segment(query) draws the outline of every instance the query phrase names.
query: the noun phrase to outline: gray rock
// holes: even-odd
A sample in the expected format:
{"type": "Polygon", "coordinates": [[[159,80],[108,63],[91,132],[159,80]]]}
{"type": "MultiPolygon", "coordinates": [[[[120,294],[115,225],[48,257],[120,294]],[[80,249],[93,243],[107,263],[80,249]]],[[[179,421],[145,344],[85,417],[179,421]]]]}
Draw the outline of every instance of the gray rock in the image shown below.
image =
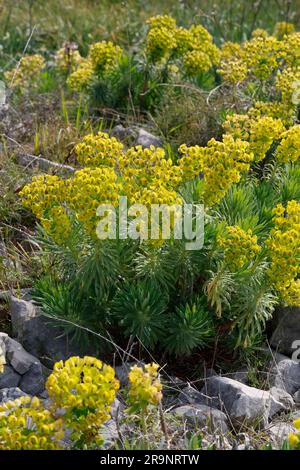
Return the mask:
{"type": "Polygon", "coordinates": [[[40,314],[39,309],[35,306],[31,300],[20,299],[12,296],[10,298],[10,308],[13,336],[23,345],[25,349],[36,357],[46,366],[52,368],[54,363],[61,360],[65,360],[74,355],[89,354],[93,355],[93,351],[87,350],[82,352],[81,348],[71,343],[68,336],[64,334],[63,328],[57,327],[57,322],[53,319],[47,318],[40,314]]]}
{"type": "Polygon", "coordinates": [[[211,377],[207,382],[201,393],[209,395],[213,400],[213,405],[222,410],[224,409],[230,417],[232,421],[238,424],[250,424],[267,426],[268,422],[268,418],[271,417],[276,407],[276,412],[285,408],[278,402],[277,402],[270,392],[254,388],[226,377],[211,377]]]}
{"type": "Polygon", "coordinates": [[[5,364],[3,373],[0,373],[0,389],[15,387],[17,387],[19,384],[21,377],[18,373],[15,372],[11,366],[6,365],[5,364]]]}
{"type": "Polygon", "coordinates": [[[280,388],[286,391],[291,395],[297,392],[300,388],[300,363],[287,359],[279,362],[277,366],[272,369],[269,375],[269,380],[271,384],[278,388],[280,388]]]}
{"type": "Polygon", "coordinates": [[[28,154],[17,154],[16,159],[18,164],[27,168],[37,168],[43,171],[47,172],[51,170],[55,170],[55,172],[59,172],[60,174],[64,174],[68,175],[74,173],[75,169],[71,166],[51,161],[41,157],[28,154]]]}
{"type": "Polygon", "coordinates": [[[182,404],[203,404],[209,406],[212,404],[212,398],[197,390],[189,385],[188,386],[184,388],[178,396],[178,402],[182,404]]]}
{"type": "Polygon", "coordinates": [[[6,346],[6,358],[9,363],[15,371],[22,375],[29,371],[32,365],[40,363],[35,357],[30,354],[16,341],[8,337],[5,342],[6,346]]]}
{"type": "Polygon", "coordinates": [[[138,136],[136,141],[136,145],[140,145],[144,148],[150,148],[150,146],[158,147],[162,147],[162,140],[143,129],[141,128],[139,131],[138,136]]]}
{"type": "Polygon", "coordinates": [[[276,387],[272,387],[270,390],[271,395],[274,397],[275,401],[272,401],[271,406],[271,416],[274,416],[277,412],[282,411],[288,411],[292,410],[294,406],[294,402],[293,398],[289,393],[282,389],[276,387]]]}
{"type": "Polygon", "coordinates": [[[271,346],[276,350],[289,356],[293,354],[294,350],[292,347],[294,341],[300,340],[300,307],[280,307],[275,310],[273,318],[273,324],[276,325],[270,341],[271,346]]]}
{"type": "Polygon", "coordinates": [[[288,440],[288,438],[289,434],[295,432],[296,430],[292,424],[291,423],[281,422],[277,422],[279,423],[272,424],[268,429],[268,431],[270,435],[271,441],[276,445],[280,447],[284,444],[284,442],[288,440]]]}
{"type": "Polygon", "coordinates": [[[102,445],[104,449],[107,449],[111,447],[114,442],[119,438],[118,434],[116,422],[112,419],[106,421],[102,427],[100,431],[101,436],[103,439],[103,443],[102,445]]]}
{"type": "Polygon", "coordinates": [[[28,396],[28,395],[18,388],[14,387],[12,388],[5,388],[0,390],[0,403],[4,403],[11,400],[14,400],[23,396],[28,396]]]}
{"type": "Polygon", "coordinates": [[[133,142],[137,137],[138,132],[138,128],[133,126],[134,127],[129,127],[125,128],[123,125],[119,124],[120,125],[116,125],[110,132],[110,135],[121,141],[130,140],[133,142]]]}
{"type": "Polygon", "coordinates": [[[246,370],[239,370],[241,371],[236,371],[232,373],[225,374],[224,376],[245,384],[247,384],[248,380],[248,371],[246,370]]]}
{"type": "Polygon", "coordinates": [[[175,408],[170,412],[177,417],[180,417],[189,422],[190,424],[195,425],[202,427],[208,427],[212,432],[217,430],[227,434],[228,430],[227,419],[226,414],[221,411],[211,407],[201,404],[196,404],[192,405],[185,405],[175,408]]]}
{"type": "Polygon", "coordinates": [[[296,404],[300,404],[300,390],[298,390],[293,396],[293,398],[296,404]]]}
{"type": "Polygon", "coordinates": [[[39,395],[44,391],[45,387],[45,382],[47,377],[51,371],[48,371],[43,367],[41,363],[37,363],[32,365],[26,374],[22,378],[19,387],[26,393],[33,395],[39,395]]]}
{"type": "Polygon", "coordinates": [[[5,358],[6,354],[6,347],[5,343],[6,339],[8,336],[6,333],[0,332],[0,353],[2,353],[5,358]]]}

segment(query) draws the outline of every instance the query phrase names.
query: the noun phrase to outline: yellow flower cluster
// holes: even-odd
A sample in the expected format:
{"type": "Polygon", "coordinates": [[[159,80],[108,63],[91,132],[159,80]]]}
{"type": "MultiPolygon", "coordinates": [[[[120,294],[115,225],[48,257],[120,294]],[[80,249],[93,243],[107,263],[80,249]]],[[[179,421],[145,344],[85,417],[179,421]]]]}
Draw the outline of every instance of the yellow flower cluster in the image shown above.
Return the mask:
{"type": "Polygon", "coordinates": [[[248,70],[247,64],[243,61],[242,54],[242,47],[238,43],[233,43],[229,41],[224,43],[221,49],[220,68],[219,66],[218,71],[222,76],[225,81],[231,83],[236,84],[245,80],[247,76],[248,70]]]}
{"type": "Polygon", "coordinates": [[[279,293],[284,301],[290,305],[298,306],[300,303],[300,283],[298,278],[300,271],[300,202],[294,201],[288,201],[286,209],[280,204],[273,210],[274,218],[274,228],[270,231],[270,236],[266,243],[269,254],[270,262],[270,267],[268,272],[269,278],[274,287],[279,293]]]}
{"type": "Polygon", "coordinates": [[[86,135],[80,143],[75,146],[75,151],[77,156],[78,162],[85,166],[92,167],[107,166],[113,168],[122,154],[123,144],[113,137],[109,137],[108,133],[100,132],[97,135],[91,134],[86,135]]]}
{"type": "Polygon", "coordinates": [[[76,47],[71,44],[67,44],[58,50],[55,55],[55,64],[59,72],[64,74],[68,74],[74,71],[81,62],[83,60],[81,56],[76,47]]]}
{"type": "Polygon", "coordinates": [[[132,367],[129,373],[129,380],[130,386],[128,399],[133,409],[146,409],[148,405],[158,405],[162,398],[162,386],[158,374],[159,365],[154,363],[143,366],[145,367],[143,368],[136,365],[132,367]]]}
{"type": "Polygon", "coordinates": [[[179,152],[183,154],[179,161],[179,167],[181,168],[183,181],[187,181],[194,177],[201,175],[202,179],[202,196],[205,205],[209,207],[218,202],[222,199],[232,184],[239,182],[242,173],[249,170],[250,163],[253,159],[253,155],[250,150],[249,143],[238,139],[235,140],[231,135],[224,135],[222,142],[216,141],[214,138],[209,141],[206,147],[188,147],[184,144],[179,148],[179,152]]]}
{"type": "Polygon", "coordinates": [[[58,450],[62,448],[61,441],[64,436],[63,424],[62,419],[53,417],[50,411],[46,410],[38,398],[32,398],[26,396],[0,405],[0,450],[58,450]]]}
{"type": "Polygon", "coordinates": [[[39,175],[33,177],[31,183],[28,184],[21,190],[20,195],[22,198],[22,203],[26,208],[30,209],[39,220],[47,215],[47,211],[53,207],[62,205],[65,200],[67,195],[67,186],[64,180],[55,175],[39,175]]]}
{"type": "Polygon", "coordinates": [[[235,138],[241,138],[241,139],[249,142],[250,146],[250,151],[253,152],[255,161],[259,161],[263,159],[273,143],[275,141],[279,140],[282,134],[286,130],[281,120],[266,116],[255,116],[255,109],[251,109],[247,115],[237,115],[239,114],[229,115],[224,123],[224,130],[235,138]]]}
{"type": "Polygon", "coordinates": [[[98,220],[96,213],[97,208],[101,204],[111,204],[115,207],[118,203],[118,198],[121,191],[121,187],[117,181],[117,176],[113,169],[104,167],[102,168],[85,168],[76,172],[73,178],[68,180],[69,188],[69,192],[67,196],[67,204],[75,213],[77,218],[84,226],[86,230],[90,235],[95,237],[95,230],[98,220]]]}
{"type": "Polygon", "coordinates": [[[111,417],[109,413],[117,391],[119,387],[119,383],[116,379],[114,369],[98,359],[86,356],[82,358],[76,357],[72,357],[64,362],[61,361],[55,364],[53,371],[47,380],[46,387],[52,404],[53,410],[64,409],[63,420],[67,427],[75,431],[73,437],[77,438],[82,434],[90,437],[95,436],[99,433],[99,427],[111,417]]]}
{"type": "Polygon", "coordinates": [[[288,67],[283,70],[278,72],[276,78],[276,87],[281,93],[282,101],[290,103],[297,104],[298,103],[293,103],[293,97],[297,93],[299,97],[300,92],[300,65],[296,67],[288,67]]]}
{"type": "Polygon", "coordinates": [[[276,38],[281,40],[282,39],[287,35],[288,35],[292,34],[295,30],[295,28],[293,24],[288,22],[282,21],[284,22],[279,22],[275,25],[273,34],[276,38]]]}
{"type": "Polygon", "coordinates": [[[52,236],[53,240],[60,245],[64,245],[67,240],[71,234],[72,230],[72,225],[69,216],[65,207],[59,206],[50,208],[47,212],[47,218],[41,218],[41,224],[48,234],[52,236]]]}
{"type": "Polygon", "coordinates": [[[281,46],[280,42],[272,36],[264,37],[259,36],[245,42],[243,46],[243,58],[248,68],[248,73],[261,80],[266,80],[276,69],[281,59],[282,59],[281,46]]]}
{"type": "Polygon", "coordinates": [[[85,89],[92,83],[94,76],[94,70],[91,61],[88,59],[83,59],[78,66],[75,71],[70,74],[67,80],[67,83],[70,88],[76,91],[81,91],[85,89]]]}
{"type": "MultiPolygon", "coordinates": [[[[289,435],[289,441],[290,447],[294,450],[300,450],[300,432],[298,433],[294,433],[289,435]]],[[[293,422],[294,427],[298,430],[300,431],[300,417],[293,422]]]]}
{"type": "Polygon", "coordinates": [[[153,186],[161,184],[167,188],[175,188],[181,182],[180,171],[178,167],[174,165],[171,159],[166,157],[164,149],[152,147],[143,149],[141,146],[137,146],[128,149],[119,159],[119,169],[127,189],[126,194],[132,194],[139,191],[141,188],[153,186]]]}
{"type": "Polygon", "coordinates": [[[186,53],[183,58],[183,64],[186,72],[188,76],[195,76],[201,72],[207,72],[212,67],[212,63],[208,55],[200,50],[194,50],[186,53]]]}
{"type": "Polygon", "coordinates": [[[38,54],[32,55],[26,55],[22,57],[17,65],[11,70],[5,72],[4,75],[6,82],[9,87],[14,89],[18,89],[22,92],[28,89],[37,85],[42,71],[46,64],[44,58],[38,54]]]}
{"type": "Polygon", "coordinates": [[[102,75],[111,70],[116,66],[122,54],[122,49],[111,42],[102,41],[90,45],[89,50],[88,57],[80,61],[75,71],[70,74],[67,80],[67,83],[71,89],[78,91],[82,91],[90,85],[95,77],[102,75]]]}
{"type": "Polygon", "coordinates": [[[269,36],[266,31],[260,29],[253,31],[251,39],[241,44],[241,45],[229,42],[225,42],[221,49],[221,57],[219,71],[225,81],[235,84],[242,82],[249,78],[259,79],[261,81],[272,78],[277,74],[279,82],[284,81],[278,84],[279,89],[283,88],[283,95],[285,92],[285,88],[289,88],[295,77],[293,77],[291,71],[287,74],[286,70],[292,67],[292,73],[300,64],[300,52],[299,47],[300,33],[294,33],[294,25],[282,22],[277,24],[274,31],[274,36],[269,36]],[[282,72],[285,76],[281,79],[282,72]]]}
{"type": "Polygon", "coordinates": [[[249,136],[250,148],[254,155],[256,161],[259,161],[263,159],[270,148],[273,142],[279,139],[285,129],[283,124],[280,119],[276,119],[266,116],[264,116],[256,120],[252,120],[250,126],[249,136]]]}
{"type": "Polygon", "coordinates": [[[277,148],[276,155],[277,160],[284,163],[290,162],[294,163],[297,162],[300,157],[300,125],[296,125],[285,131],[281,136],[281,141],[277,148]]]}
{"type": "Polygon", "coordinates": [[[288,127],[292,125],[295,120],[296,116],[296,111],[295,107],[290,105],[290,103],[286,102],[278,102],[280,101],[272,102],[267,102],[257,101],[253,103],[253,107],[248,110],[248,114],[251,119],[257,119],[263,116],[268,116],[275,119],[280,119],[284,125],[288,127]]]}
{"type": "Polygon", "coordinates": [[[224,261],[230,270],[235,271],[243,267],[247,263],[254,259],[257,254],[261,251],[261,247],[257,244],[257,237],[252,233],[251,229],[244,231],[240,226],[227,226],[225,234],[218,237],[218,242],[220,246],[224,251],[224,261]]]}
{"type": "Polygon", "coordinates": [[[201,25],[193,25],[188,29],[181,27],[177,27],[174,19],[169,16],[166,15],[162,16],[156,16],[148,20],[149,28],[147,37],[146,54],[153,63],[161,61],[162,59],[181,58],[185,72],[188,76],[194,76],[202,72],[206,72],[214,65],[218,63],[220,56],[219,49],[213,44],[211,34],[201,25]]]}
{"type": "Polygon", "coordinates": [[[109,70],[114,67],[120,58],[122,54],[122,49],[118,46],[114,44],[110,41],[108,42],[102,41],[94,44],[90,46],[89,51],[89,56],[93,67],[96,73],[101,74],[109,70]]]}

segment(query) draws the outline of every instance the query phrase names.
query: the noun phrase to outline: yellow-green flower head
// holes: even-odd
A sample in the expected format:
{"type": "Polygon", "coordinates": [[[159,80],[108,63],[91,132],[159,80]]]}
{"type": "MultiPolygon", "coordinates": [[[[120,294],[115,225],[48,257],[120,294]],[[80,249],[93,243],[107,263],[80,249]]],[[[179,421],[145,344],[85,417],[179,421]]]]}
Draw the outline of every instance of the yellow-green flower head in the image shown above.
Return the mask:
{"type": "Polygon", "coordinates": [[[66,424],[77,433],[82,433],[86,435],[97,434],[101,425],[110,418],[109,413],[117,391],[119,387],[119,383],[115,377],[114,369],[95,358],[86,356],[82,358],[78,357],[73,357],[64,362],[61,361],[55,364],[53,371],[47,380],[46,387],[54,409],[64,409],[63,419],[66,424]]]}
{"type": "Polygon", "coordinates": [[[276,38],[280,40],[284,38],[287,35],[293,34],[295,30],[295,26],[291,23],[283,21],[284,22],[279,22],[275,25],[273,33],[276,38]]]}
{"type": "Polygon", "coordinates": [[[291,34],[286,35],[282,41],[282,47],[285,54],[284,57],[285,64],[287,64],[287,66],[295,68],[300,66],[300,32],[296,32],[291,34]]]}
{"type": "Polygon", "coordinates": [[[73,72],[82,61],[83,60],[81,56],[76,47],[71,44],[67,44],[58,50],[55,55],[55,64],[57,68],[60,72],[65,74],[73,72]]]}
{"type": "Polygon", "coordinates": [[[7,85],[11,88],[19,89],[22,92],[29,88],[37,86],[40,78],[41,73],[46,64],[44,58],[38,54],[32,55],[26,55],[22,57],[16,67],[4,73],[4,75],[7,85]]]}
{"type": "Polygon", "coordinates": [[[207,72],[212,66],[212,63],[208,55],[201,51],[197,50],[193,50],[185,54],[183,58],[183,64],[187,75],[191,76],[195,76],[203,72],[207,72]]]}
{"type": "Polygon", "coordinates": [[[76,70],[72,72],[69,76],[67,80],[67,85],[72,89],[76,91],[81,91],[85,89],[92,83],[95,76],[93,67],[91,61],[88,59],[82,59],[76,70]]]}
{"type": "Polygon", "coordinates": [[[257,237],[253,235],[251,230],[245,231],[240,227],[236,225],[237,226],[227,226],[225,234],[218,237],[219,246],[224,249],[224,260],[227,266],[230,270],[235,271],[243,267],[247,263],[253,260],[261,250],[261,248],[257,242],[257,237]]]}
{"type": "Polygon", "coordinates": [[[300,203],[296,201],[288,201],[286,209],[282,204],[278,204],[273,211],[274,217],[274,227],[271,231],[268,239],[266,245],[268,249],[270,261],[270,267],[268,273],[270,281],[281,297],[283,301],[292,306],[298,306],[300,302],[300,283],[298,279],[300,272],[300,203]]]}
{"type": "Polygon", "coordinates": [[[281,44],[275,37],[270,36],[268,37],[256,37],[244,43],[243,48],[243,57],[247,65],[249,72],[257,78],[261,80],[264,80],[270,77],[277,68],[283,57],[281,44]]]}
{"type": "Polygon", "coordinates": [[[184,144],[179,148],[179,152],[184,155],[179,160],[179,166],[182,172],[182,177],[185,182],[197,176],[202,175],[202,193],[203,201],[206,206],[210,207],[218,202],[224,197],[231,185],[240,181],[241,174],[249,170],[250,163],[253,159],[253,154],[250,150],[249,143],[239,139],[235,139],[230,135],[223,135],[223,141],[221,142],[212,139],[208,142],[207,147],[188,147],[184,144]]]}
{"type": "Polygon", "coordinates": [[[55,206],[61,206],[64,202],[67,194],[68,188],[64,180],[55,175],[40,175],[32,177],[32,182],[24,186],[20,193],[22,200],[22,204],[33,212],[36,217],[40,219],[44,216],[48,210],[55,206]]]}
{"type": "Polygon", "coordinates": [[[65,207],[60,206],[56,206],[49,209],[47,213],[47,218],[41,218],[41,223],[44,228],[52,237],[55,242],[60,245],[64,245],[70,235],[72,230],[72,226],[69,215],[65,207]]]}
{"type": "Polygon", "coordinates": [[[146,187],[148,188],[162,185],[167,189],[174,189],[180,184],[181,180],[180,170],[177,166],[173,165],[172,160],[167,158],[165,152],[162,148],[156,148],[152,146],[148,149],[143,149],[140,145],[127,150],[119,159],[119,169],[124,181],[125,194],[132,200],[137,200],[137,196],[142,188],[146,187]]]}
{"type": "Polygon", "coordinates": [[[58,450],[62,448],[61,442],[64,436],[64,432],[62,420],[54,417],[49,411],[45,409],[38,398],[33,398],[26,396],[0,405],[0,450],[58,450]]]}
{"type": "Polygon", "coordinates": [[[220,53],[220,63],[218,71],[222,76],[225,81],[234,84],[244,81],[247,77],[248,69],[246,62],[244,61],[242,48],[240,44],[228,41],[223,44],[220,53]]]}
{"type": "Polygon", "coordinates": [[[122,156],[123,144],[113,137],[111,137],[106,133],[102,132],[98,132],[98,134],[89,134],[84,137],[82,141],[75,146],[75,151],[80,164],[90,167],[95,167],[106,166],[112,168],[114,168],[119,158],[122,156]]]}
{"type": "Polygon", "coordinates": [[[292,125],[295,119],[295,107],[291,103],[285,102],[273,101],[275,102],[269,102],[255,101],[253,107],[248,110],[248,114],[251,119],[257,119],[263,116],[268,116],[275,119],[280,119],[287,128],[292,125]]]}
{"type": "Polygon", "coordinates": [[[115,67],[120,59],[123,51],[120,47],[116,45],[111,42],[102,41],[94,44],[90,46],[89,51],[89,57],[91,61],[92,65],[94,69],[97,74],[101,74],[115,67]]]}
{"type": "Polygon", "coordinates": [[[162,28],[166,28],[172,30],[176,29],[176,23],[175,19],[168,15],[157,15],[148,19],[146,22],[150,27],[150,29],[162,28]]]}
{"type": "MultiPolygon", "coordinates": [[[[282,101],[292,103],[294,93],[297,92],[299,97],[300,81],[300,65],[294,68],[288,66],[283,70],[278,72],[276,78],[276,87],[281,93],[282,97],[282,101]]],[[[297,104],[299,103],[294,103],[297,104]]]]}
{"type": "Polygon", "coordinates": [[[143,368],[136,365],[132,367],[129,373],[129,380],[130,386],[128,399],[132,407],[142,409],[146,409],[148,405],[158,405],[162,398],[162,386],[158,374],[159,365],[152,363],[144,366],[143,368]]]}
{"type": "Polygon", "coordinates": [[[251,35],[252,38],[259,38],[257,37],[263,38],[267,38],[269,35],[267,31],[261,28],[258,28],[254,30],[251,35]]]}
{"type": "Polygon", "coordinates": [[[146,49],[146,53],[150,60],[155,63],[160,61],[168,56],[173,49],[175,49],[177,44],[175,34],[175,30],[164,27],[159,27],[155,28],[151,28],[148,33],[147,38],[146,49]]]}
{"type": "Polygon", "coordinates": [[[96,212],[100,204],[111,204],[116,207],[118,203],[119,194],[121,194],[121,187],[117,180],[118,179],[114,169],[104,167],[99,168],[85,168],[76,172],[74,176],[69,182],[69,193],[67,201],[68,206],[75,212],[77,218],[84,226],[86,230],[92,237],[96,237],[96,227],[98,220],[96,212]]]}
{"type": "Polygon", "coordinates": [[[297,162],[300,157],[300,124],[292,127],[286,131],[281,135],[282,140],[277,148],[276,155],[277,160],[284,163],[292,162],[293,163],[297,162]]]}
{"type": "Polygon", "coordinates": [[[212,43],[212,37],[210,33],[208,32],[206,28],[199,24],[197,25],[192,25],[189,30],[189,31],[192,36],[192,47],[195,48],[202,48],[204,43],[212,43]]]}
{"type": "Polygon", "coordinates": [[[282,134],[285,130],[285,127],[280,119],[275,119],[265,116],[260,118],[251,120],[249,133],[249,137],[250,147],[255,156],[255,160],[258,161],[263,159],[274,141],[279,140],[282,134]]]}

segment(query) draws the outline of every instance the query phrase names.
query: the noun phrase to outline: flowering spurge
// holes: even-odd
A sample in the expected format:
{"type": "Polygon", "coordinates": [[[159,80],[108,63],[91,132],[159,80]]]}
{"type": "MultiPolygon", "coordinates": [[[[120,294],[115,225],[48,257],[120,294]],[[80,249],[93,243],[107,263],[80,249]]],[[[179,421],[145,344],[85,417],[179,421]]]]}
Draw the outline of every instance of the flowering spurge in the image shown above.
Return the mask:
{"type": "Polygon", "coordinates": [[[177,27],[175,20],[169,16],[166,15],[162,16],[157,16],[153,17],[148,20],[149,28],[146,41],[146,54],[150,61],[156,63],[171,59],[182,59],[183,69],[186,75],[192,77],[204,72],[206,72],[218,63],[220,55],[219,50],[212,42],[212,37],[208,31],[201,25],[193,25],[188,29],[181,27],[177,27]]]}
{"type": "Polygon", "coordinates": [[[300,306],[300,281],[298,278],[300,271],[300,203],[296,201],[288,201],[286,209],[282,204],[278,204],[273,211],[274,217],[274,226],[266,243],[268,249],[270,261],[270,267],[268,271],[269,278],[275,288],[281,296],[282,300],[290,305],[300,306]]]}
{"type": "Polygon", "coordinates": [[[154,363],[150,364],[146,364],[143,368],[136,365],[132,367],[129,373],[129,381],[130,385],[128,398],[132,411],[145,410],[150,404],[155,406],[159,404],[162,398],[162,385],[158,376],[159,365],[154,363]]]}
{"type": "Polygon", "coordinates": [[[54,412],[61,407],[64,411],[63,418],[65,425],[72,430],[72,439],[87,441],[92,437],[99,439],[99,427],[110,418],[109,412],[119,386],[119,382],[115,379],[115,373],[113,368],[92,357],[72,357],[63,363],[62,361],[55,364],[53,371],[46,382],[46,386],[52,405],[54,412]]]}
{"type": "Polygon", "coordinates": [[[26,55],[22,57],[17,65],[12,69],[4,73],[5,80],[7,84],[10,88],[17,89],[22,93],[31,87],[36,86],[40,77],[42,70],[46,64],[44,58],[38,54],[32,55],[26,55]]]}
{"type": "Polygon", "coordinates": [[[219,245],[224,251],[224,260],[229,269],[234,271],[243,267],[245,263],[249,262],[254,259],[257,254],[261,251],[261,247],[257,243],[257,237],[253,235],[251,230],[244,231],[240,226],[227,226],[225,234],[219,237],[218,240],[219,245]]]}
{"type": "Polygon", "coordinates": [[[179,161],[179,166],[182,172],[182,177],[185,182],[200,175],[203,175],[202,193],[203,201],[206,206],[210,207],[220,201],[225,195],[231,185],[240,181],[242,173],[249,170],[251,161],[253,160],[253,153],[251,152],[249,143],[236,139],[229,135],[224,135],[222,143],[212,138],[208,143],[206,147],[198,147],[200,146],[188,147],[184,144],[179,148],[179,152],[183,155],[179,161]]]}
{"type": "MultiPolygon", "coordinates": [[[[71,357],[66,362],[61,361],[55,364],[53,371],[46,381],[46,389],[49,395],[49,407],[45,409],[43,402],[36,397],[23,397],[5,403],[0,406],[0,450],[59,450],[68,447],[85,449],[102,447],[101,425],[110,419],[110,410],[120,384],[115,377],[114,369],[97,358],[85,356],[86,357],[71,357]],[[69,443],[66,445],[66,436],[69,443]]],[[[162,398],[162,387],[158,375],[158,364],[146,364],[143,369],[137,366],[133,366],[129,373],[130,388],[128,398],[131,411],[139,410],[144,412],[149,405],[158,405],[162,398]]]]}
{"type": "Polygon", "coordinates": [[[32,398],[26,396],[0,405],[0,450],[58,450],[62,448],[61,441],[64,435],[63,419],[54,417],[50,411],[45,409],[41,401],[37,397],[32,398]]]}

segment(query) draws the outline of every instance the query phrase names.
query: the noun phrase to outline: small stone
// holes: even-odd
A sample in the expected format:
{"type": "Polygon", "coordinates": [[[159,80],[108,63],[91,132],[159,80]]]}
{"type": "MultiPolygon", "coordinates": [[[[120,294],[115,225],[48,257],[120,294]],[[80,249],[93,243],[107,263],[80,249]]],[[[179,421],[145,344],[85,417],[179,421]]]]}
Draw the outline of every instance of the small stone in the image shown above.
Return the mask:
{"type": "Polygon", "coordinates": [[[295,402],[295,403],[300,404],[300,390],[298,390],[293,396],[293,398],[295,402]]]}
{"type": "Polygon", "coordinates": [[[300,388],[300,364],[297,362],[290,359],[286,359],[281,361],[271,370],[269,379],[271,384],[286,391],[291,395],[297,392],[300,388]]]}
{"type": "Polygon", "coordinates": [[[208,406],[212,404],[212,398],[197,390],[189,385],[188,386],[184,388],[181,392],[178,397],[178,402],[184,404],[203,404],[208,406]]]}
{"type": "Polygon", "coordinates": [[[36,395],[40,394],[44,391],[45,387],[46,375],[45,371],[40,362],[36,364],[32,364],[29,370],[23,376],[19,385],[20,388],[25,392],[31,395],[36,395]]]}
{"type": "Polygon", "coordinates": [[[136,141],[136,145],[140,145],[144,148],[150,148],[150,146],[158,147],[162,147],[162,140],[159,138],[153,135],[147,131],[141,128],[139,131],[138,136],[136,141]]]}
{"type": "Polygon", "coordinates": [[[273,323],[275,327],[273,334],[270,341],[271,346],[276,350],[290,357],[295,351],[292,346],[294,342],[300,340],[300,307],[278,307],[275,311],[273,318],[273,323]]]}
{"type": "Polygon", "coordinates": [[[16,341],[8,337],[6,341],[6,356],[8,361],[15,371],[22,375],[29,371],[29,370],[33,364],[38,364],[39,362],[35,357],[30,354],[16,341]]]}
{"type": "Polygon", "coordinates": [[[292,396],[284,390],[276,387],[272,387],[270,390],[271,395],[274,397],[275,401],[272,401],[270,415],[273,416],[278,412],[281,411],[289,411],[293,409],[294,405],[294,401],[292,396]]]}
{"type": "Polygon", "coordinates": [[[14,371],[12,367],[6,365],[4,366],[4,370],[0,375],[0,389],[15,387],[17,387],[20,381],[21,377],[19,374],[14,371]]]}
{"type": "Polygon", "coordinates": [[[203,427],[208,427],[212,431],[218,430],[224,433],[228,432],[227,419],[226,415],[221,411],[211,407],[205,405],[199,404],[195,404],[193,405],[185,405],[178,407],[174,408],[171,413],[178,417],[180,417],[192,424],[197,425],[203,427]]]}
{"type": "Polygon", "coordinates": [[[17,387],[13,387],[11,388],[4,388],[0,390],[0,403],[4,403],[11,400],[15,400],[16,399],[25,396],[29,396],[17,387]]]}
{"type": "Polygon", "coordinates": [[[201,392],[210,396],[213,400],[213,405],[222,410],[224,409],[234,423],[243,425],[247,423],[263,426],[267,426],[269,419],[276,408],[276,413],[285,407],[273,397],[270,392],[254,388],[229,378],[219,376],[208,379],[205,386],[201,392]]]}

